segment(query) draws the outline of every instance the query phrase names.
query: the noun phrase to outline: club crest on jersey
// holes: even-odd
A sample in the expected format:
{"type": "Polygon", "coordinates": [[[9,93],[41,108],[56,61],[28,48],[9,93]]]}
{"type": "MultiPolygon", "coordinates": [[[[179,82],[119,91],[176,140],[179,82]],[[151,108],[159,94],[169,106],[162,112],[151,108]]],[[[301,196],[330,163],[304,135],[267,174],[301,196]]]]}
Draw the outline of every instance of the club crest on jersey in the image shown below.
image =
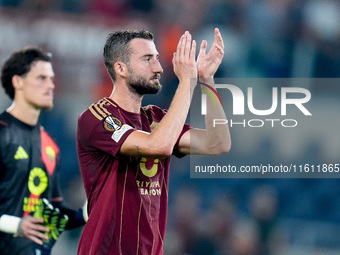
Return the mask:
{"type": "Polygon", "coordinates": [[[117,118],[112,116],[108,116],[104,119],[103,124],[103,126],[105,130],[112,132],[114,132],[120,129],[122,125],[122,122],[117,118]]]}

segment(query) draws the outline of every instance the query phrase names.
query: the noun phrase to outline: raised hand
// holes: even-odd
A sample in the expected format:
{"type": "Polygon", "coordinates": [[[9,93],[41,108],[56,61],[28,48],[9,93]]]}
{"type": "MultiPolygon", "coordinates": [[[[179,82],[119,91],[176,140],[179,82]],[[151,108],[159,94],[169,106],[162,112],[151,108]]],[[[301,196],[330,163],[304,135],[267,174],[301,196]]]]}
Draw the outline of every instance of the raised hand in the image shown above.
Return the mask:
{"type": "Polygon", "coordinates": [[[173,65],[174,71],[179,80],[181,81],[194,78],[196,79],[197,77],[197,67],[195,59],[196,51],[196,41],[192,39],[191,35],[187,30],[182,36],[179,41],[176,52],[174,53],[172,61],[173,65]]]}
{"type": "Polygon", "coordinates": [[[215,28],[214,33],[215,33],[214,37],[214,41],[212,46],[208,53],[206,53],[207,47],[207,41],[203,40],[201,44],[200,49],[197,60],[197,66],[198,76],[201,78],[211,78],[213,77],[222,61],[224,54],[224,46],[223,39],[220,32],[218,28],[215,28]]]}

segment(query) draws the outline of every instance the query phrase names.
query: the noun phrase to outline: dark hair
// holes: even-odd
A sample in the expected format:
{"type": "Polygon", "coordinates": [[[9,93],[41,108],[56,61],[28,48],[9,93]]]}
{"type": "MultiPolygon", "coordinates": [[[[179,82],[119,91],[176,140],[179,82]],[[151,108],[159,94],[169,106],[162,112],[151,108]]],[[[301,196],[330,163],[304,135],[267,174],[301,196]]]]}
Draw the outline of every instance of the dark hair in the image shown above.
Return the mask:
{"type": "Polygon", "coordinates": [[[13,52],[4,64],[1,70],[1,81],[2,85],[5,90],[6,94],[13,100],[14,98],[15,90],[12,83],[12,79],[14,75],[24,76],[30,71],[33,62],[40,61],[51,62],[51,54],[43,52],[41,49],[33,47],[27,47],[13,52]]]}
{"type": "Polygon", "coordinates": [[[108,35],[104,48],[103,56],[105,65],[108,72],[112,80],[115,82],[116,78],[113,66],[115,62],[120,61],[128,65],[129,63],[131,53],[131,49],[129,46],[129,44],[132,39],[139,38],[153,41],[154,37],[152,33],[144,30],[120,30],[122,31],[117,31],[108,35]]]}

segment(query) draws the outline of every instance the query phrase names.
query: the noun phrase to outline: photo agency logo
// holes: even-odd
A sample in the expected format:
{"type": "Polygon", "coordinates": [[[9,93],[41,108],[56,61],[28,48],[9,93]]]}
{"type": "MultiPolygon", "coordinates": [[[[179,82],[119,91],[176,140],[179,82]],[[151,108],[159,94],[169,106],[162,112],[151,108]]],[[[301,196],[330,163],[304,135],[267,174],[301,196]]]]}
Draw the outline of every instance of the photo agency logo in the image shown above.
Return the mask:
{"type": "Polygon", "coordinates": [[[298,126],[298,119],[289,117],[287,113],[287,108],[291,106],[290,110],[295,117],[299,111],[304,116],[312,116],[312,113],[308,110],[306,105],[311,99],[311,93],[307,88],[289,86],[285,87],[271,87],[271,92],[258,98],[255,97],[254,92],[257,88],[249,87],[246,88],[246,95],[238,85],[218,83],[213,87],[205,83],[199,82],[201,90],[206,93],[201,93],[201,115],[206,115],[208,110],[207,107],[207,100],[213,100],[215,105],[219,104],[223,107],[221,96],[224,92],[231,94],[232,98],[232,117],[227,119],[213,119],[213,126],[224,125],[243,127],[250,127],[257,128],[267,126],[274,127],[279,125],[285,128],[298,126]],[[263,101],[272,104],[264,109],[260,109],[254,106],[255,102],[261,102],[263,101]],[[250,114],[253,118],[247,118],[250,114]]]}

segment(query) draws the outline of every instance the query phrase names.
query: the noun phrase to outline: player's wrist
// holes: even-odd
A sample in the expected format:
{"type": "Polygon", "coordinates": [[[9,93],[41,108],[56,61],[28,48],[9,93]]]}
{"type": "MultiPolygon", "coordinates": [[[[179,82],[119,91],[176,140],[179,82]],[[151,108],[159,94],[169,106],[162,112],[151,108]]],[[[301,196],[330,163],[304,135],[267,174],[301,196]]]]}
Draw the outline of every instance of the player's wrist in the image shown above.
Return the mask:
{"type": "Polygon", "coordinates": [[[197,82],[198,78],[197,80],[197,77],[193,77],[189,78],[191,77],[185,77],[187,78],[183,78],[179,79],[179,84],[186,84],[191,83],[195,82],[193,83],[197,82]]]}
{"type": "Polygon", "coordinates": [[[198,81],[201,82],[206,83],[210,83],[214,81],[214,77],[213,75],[211,76],[199,76],[199,77],[198,81]]]}
{"type": "Polygon", "coordinates": [[[21,218],[16,216],[4,214],[0,217],[0,231],[3,232],[10,234],[17,235],[19,226],[21,221],[21,218]]]}
{"type": "Polygon", "coordinates": [[[212,80],[214,78],[214,74],[200,74],[199,72],[198,76],[199,80],[203,81],[206,80],[212,80]]]}
{"type": "Polygon", "coordinates": [[[215,83],[213,78],[200,78],[197,82],[197,84],[201,86],[202,87],[206,86],[210,86],[214,88],[215,83]]]}

